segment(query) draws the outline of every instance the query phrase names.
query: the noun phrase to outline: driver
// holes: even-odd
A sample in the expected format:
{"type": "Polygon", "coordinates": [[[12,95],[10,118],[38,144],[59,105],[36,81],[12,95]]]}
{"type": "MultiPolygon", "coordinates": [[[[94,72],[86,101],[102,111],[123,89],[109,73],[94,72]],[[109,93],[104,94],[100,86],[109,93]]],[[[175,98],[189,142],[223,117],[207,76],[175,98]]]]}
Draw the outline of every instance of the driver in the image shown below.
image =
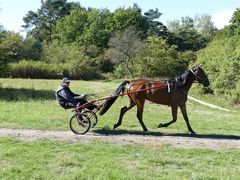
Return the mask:
{"type": "MultiPolygon", "coordinates": [[[[64,77],[62,80],[61,84],[57,89],[55,93],[56,97],[57,100],[61,107],[62,107],[65,109],[74,108],[82,105],[88,102],[85,98],[86,96],[86,94],[79,95],[72,92],[69,87],[70,83],[70,79],[68,77],[64,77]]],[[[87,109],[92,110],[98,107],[95,105],[91,105],[87,107],[87,109]]]]}

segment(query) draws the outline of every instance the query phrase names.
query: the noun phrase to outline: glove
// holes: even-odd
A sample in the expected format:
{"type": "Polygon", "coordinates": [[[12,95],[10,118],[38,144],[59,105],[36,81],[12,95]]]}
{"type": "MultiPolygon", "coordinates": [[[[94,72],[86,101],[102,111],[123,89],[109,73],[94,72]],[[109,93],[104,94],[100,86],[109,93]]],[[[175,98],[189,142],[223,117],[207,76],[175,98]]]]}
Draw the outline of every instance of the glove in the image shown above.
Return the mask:
{"type": "Polygon", "coordinates": [[[76,96],[73,98],[78,99],[84,99],[86,96],[86,94],[81,94],[80,96],[76,96]]]}

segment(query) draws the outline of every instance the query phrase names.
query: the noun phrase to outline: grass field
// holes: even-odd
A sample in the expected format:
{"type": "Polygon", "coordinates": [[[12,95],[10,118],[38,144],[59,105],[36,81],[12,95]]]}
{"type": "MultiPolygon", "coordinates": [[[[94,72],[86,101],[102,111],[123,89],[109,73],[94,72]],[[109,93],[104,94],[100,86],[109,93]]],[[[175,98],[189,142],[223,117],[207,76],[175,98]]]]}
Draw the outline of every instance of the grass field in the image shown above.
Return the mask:
{"type": "Polygon", "coordinates": [[[8,139],[0,139],[0,148],[1,146],[0,156],[1,162],[0,179],[90,179],[144,179],[232,179],[239,179],[240,162],[240,152],[233,150],[225,150],[187,149],[180,149],[169,147],[146,147],[139,145],[113,145],[108,143],[96,142],[85,144],[72,144],[46,140],[30,142],[21,142],[8,139]]]}
{"type": "MultiPolygon", "coordinates": [[[[10,139],[0,138],[0,179],[51,179],[58,177],[57,179],[176,179],[219,179],[239,179],[240,163],[240,154],[238,149],[226,150],[186,149],[180,149],[169,146],[157,147],[148,147],[137,145],[123,145],[92,141],[85,144],[76,143],[72,144],[55,141],[45,140],[30,142],[22,142],[10,139]]],[[[4,127],[9,128],[26,128],[60,130],[69,130],[68,123],[72,111],[63,109],[56,104],[54,93],[60,81],[54,80],[6,79],[0,79],[0,128],[4,127]]],[[[229,107],[229,103],[212,96],[205,96],[207,102],[214,102],[228,108],[236,110],[233,112],[226,112],[205,107],[194,102],[189,102],[187,106],[190,122],[193,128],[197,133],[204,134],[229,135],[240,136],[240,110],[239,106],[229,107]]],[[[180,113],[176,123],[167,128],[161,129],[157,128],[158,124],[171,120],[170,108],[166,106],[162,106],[146,103],[144,111],[144,121],[149,130],[154,132],[173,133],[188,133],[185,123],[180,113]]],[[[95,93],[97,98],[109,95],[112,93],[121,81],[118,80],[114,81],[72,81],[71,86],[73,91],[77,93],[95,93]]],[[[120,108],[127,103],[127,98],[123,97],[118,99],[111,109],[103,116],[99,118],[99,122],[95,128],[89,131],[95,131],[103,129],[112,129],[113,124],[117,121],[120,108]]],[[[136,108],[127,113],[119,129],[128,130],[143,131],[136,117],[136,108]]],[[[189,93],[198,96],[195,91],[189,93]]]]}

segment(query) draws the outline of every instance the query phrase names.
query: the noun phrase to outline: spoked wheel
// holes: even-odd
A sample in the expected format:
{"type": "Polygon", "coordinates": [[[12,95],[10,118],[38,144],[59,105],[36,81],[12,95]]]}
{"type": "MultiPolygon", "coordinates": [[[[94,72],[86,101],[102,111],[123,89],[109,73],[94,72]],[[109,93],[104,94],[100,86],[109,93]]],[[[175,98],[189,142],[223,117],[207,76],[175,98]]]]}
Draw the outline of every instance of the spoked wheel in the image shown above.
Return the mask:
{"type": "Polygon", "coordinates": [[[85,111],[84,114],[86,114],[90,120],[91,122],[91,128],[94,128],[98,121],[98,118],[95,112],[91,111],[85,111]]]}
{"type": "Polygon", "coordinates": [[[69,123],[70,127],[71,130],[76,134],[84,134],[88,132],[91,126],[91,122],[89,118],[86,114],[80,113],[76,113],[78,114],[74,114],[71,118],[69,123]]]}

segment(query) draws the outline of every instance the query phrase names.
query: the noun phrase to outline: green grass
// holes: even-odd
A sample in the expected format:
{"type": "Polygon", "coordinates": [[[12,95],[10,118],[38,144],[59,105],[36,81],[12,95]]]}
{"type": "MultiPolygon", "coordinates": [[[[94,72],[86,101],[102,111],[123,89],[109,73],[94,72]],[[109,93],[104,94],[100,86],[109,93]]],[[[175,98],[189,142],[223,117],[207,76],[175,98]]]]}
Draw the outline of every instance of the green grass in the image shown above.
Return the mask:
{"type": "MultiPolygon", "coordinates": [[[[71,110],[65,110],[60,107],[57,103],[55,99],[55,90],[61,81],[53,80],[33,80],[25,79],[27,80],[19,79],[0,79],[0,94],[1,92],[0,101],[0,127],[22,128],[53,129],[62,129],[67,130],[68,128],[67,124],[71,115],[71,110]]],[[[96,93],[95,99],[105,95],[110,95],[113,90],[116,87],[111,85],[115,83],[96,82],[80,81],[73,81],[71,84],[73,91],[77,93],[96,93]]]]}
{"type": "Polygon", "coordinates": [[[233,101],[232,101],[225,97],[221,96],[215,96],[215,95],[210,93],[208,94],[203,94],[201,93],[202,85],[198,84],[193,84],[193,86],[190,91],[190,95],[191,95],[204,101],[229,109],[233,110],[240,111],[240,104],[234,104],[233,101]]]}
{"type": "MultiPolygon", "coordinates": [[[[19,128],[51,129],[62,130],[69,130],[68,122],[72,113],[71,110],[65,110],[60,107],[55,100],[54,92],[60,82],[56,80],[5,79],[0,79],[0,90],[1,94],[0,101],[0,127],[19,128]]],[[[240,111],[234,112],[227,112],[206,107],[190,101],[187,106],[190,122],[193,128],[197,133],[206,134],[240,135],[239,127],[240,111]]],[[[149,130],[168,133],[188,133],[185,123],[180,112],[178,114],[178,121],[167,128],[158,129],[157,126],[161,123],[171,120],[171,111],[169,107],[150,103],[146,103],[144,111],[144,121],[149,130]]],[[[98,98],[110,95],[116,88],[119,84],[121,80],[105,82],[103,81],[73,81],[71,84],[73,91],[77,93],[94,93],[97,95],[93,98],[98,98]]],[[[117,122],[119,116],[120,108],[128,103],[128,99],[126,96],[122,98],[119,98],[105,115],[99,118],[99,123],[94,130],[105,128],[112,128],[113,124],[117,122]]],[[[131,111],[127,112],[119,129],[130,130],[136,130],[143,131],[136,117],[136,108],[134,107],[131,111]]]]}
{"type": "MultiPolygon", "coordinates": [[[[0,179],[112,179],[228,179],[239,179],[240,163],[240,154],[238,149],[224,150],[193,149],[175,148],[170,146],[138,145],[111,144],[101,141],[90,141],[86,143],[67,143],[55,141],[45,140],[30,142],[23,142],[5,138],[0,138],[0,179]]],[[[69,130],[68,123],[72,112],[61,108],[55,100],[54,93],[61,80],[52,80],[8,79],[0,79],[0,127],[15,128],[26,128],[60,130],[69,130]]],[[[193,128],[197,133],[206,135],[211,134],[219,135],[226,138],[229,135],[240,136],[240,111],[238,106],[233,107],[237,112],[226,112],[206,107],[190,101],[187,105],[190,122],[193,128]]],[[[169,107],[165,106],[146,103],[144,111],[144,122],[151,132],[161,132],[169,134],[174,133],[188,133],[184,120],[179,112],[177,122],[167,128],[157,129],[158,125],[171,119],[171,111],[169,107]]],[[[111,94],[119,84],[120,80],[113,81],[73,81],[71,84],[72,90],[77,93],[96,93],[95,98],[103,97],[111,94]]],[[[117,121],[121,107],[127,104],[127,97],[123,97],[118,99],[109,111],[104,116],[100,116],[98,125],[89,131],[103,132],[107,129],[112,129],[113,124],[117,121]]],[[[123,122],[119,129],[126,133],[139,132],[143,131],[136,117],[136,107],[124,116],[123,122]]],[[[209,102],[215,102],[219,104],[227,105],[228,103],[214,97],[207,99],[204,95],[205,100],[209,102]]],[[[193,90],[192,94],[201,96],[193,90]]],[[[113,130],[109,133],[113,133],[117,130],[113,130]]]]}
{"type": "Polygon", "coordinates": [[[0,138],[0,170],[0,179],[79,179],[151,179],[232,179],[239,179],[240,163],[240,152],[236,150],[223,150],[185,149],[172,148],[167,146],[159,147],[149,147],[138,145],[113,145],[108,143],[96,142],[93,141],[85,144],[72,144],[55,141],[44,140],[31,142],[22,142],[4,138],[0,138]]]}

